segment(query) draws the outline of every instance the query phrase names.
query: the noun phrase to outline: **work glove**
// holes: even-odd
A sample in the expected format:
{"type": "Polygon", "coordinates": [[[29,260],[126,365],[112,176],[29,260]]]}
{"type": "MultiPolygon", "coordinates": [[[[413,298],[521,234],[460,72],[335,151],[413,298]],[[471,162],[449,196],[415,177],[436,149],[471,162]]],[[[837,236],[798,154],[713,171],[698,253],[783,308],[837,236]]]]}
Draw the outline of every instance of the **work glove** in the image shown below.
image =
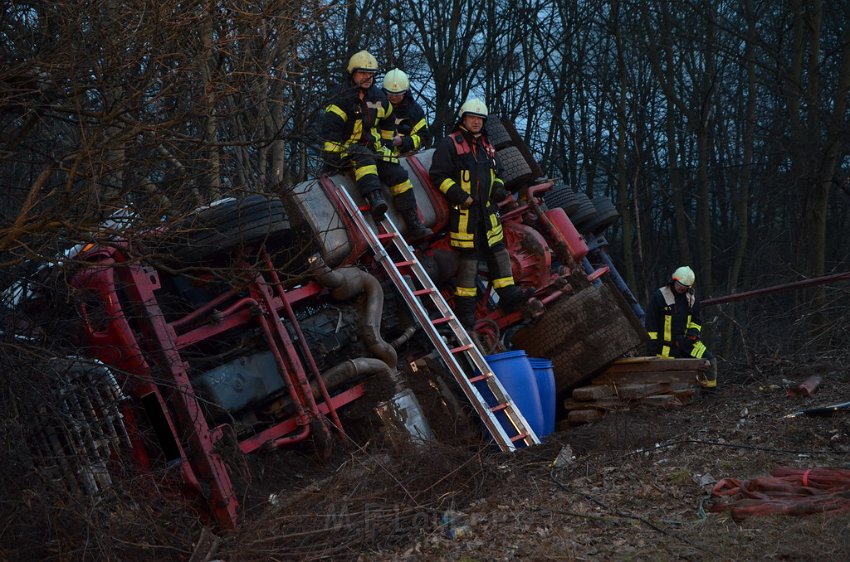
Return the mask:
{"type": "Polygon", "coordinates": [[[474,199],[470,196],[460,206],[463,209],[469,209],[474,203],[474,199]]]}

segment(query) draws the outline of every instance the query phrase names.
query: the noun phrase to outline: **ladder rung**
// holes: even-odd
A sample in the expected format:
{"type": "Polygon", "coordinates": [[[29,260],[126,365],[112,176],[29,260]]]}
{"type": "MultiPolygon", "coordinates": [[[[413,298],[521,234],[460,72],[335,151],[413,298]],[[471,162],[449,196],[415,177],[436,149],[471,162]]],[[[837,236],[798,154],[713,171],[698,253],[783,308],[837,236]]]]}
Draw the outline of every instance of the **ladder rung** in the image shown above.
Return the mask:
{"type": "Polygon", "coordinates": [[[535,434],[510,398],[504,391],[491,369],[487,369],[485,359],[474,343],[470,341],[464,328],[443,299],[440,292],[402,236],[389,216],[377,222],[373,228],[366,219],[371,208],[367,205],[358,205],[344,188],[336,185],[338,198],[358,230],[365,238],[374,255],[375,261],[383,266],[415,316],[446,362],[454,377],[485,422],[502,451],[514,451],[516,447],[513,442],[522,441],[529,445],[539,443],[535,434]],[[474,385],[483,381],[491,391],[486,399],[474,385]],[[436,326],[448,324],[454,337],[449,339],[443,330],[436,330],[436,326]],[[438,311],[433,312],[425,306],[430,298],[438,311]],[[465,360],[461,361],[458,355],[463,353],[465,360]],[[511,438],[513,432],[520,434],[511,438]],[[496,412],[505,412],[496,417],[496,412]],[[400,268],[406,268],[402,274],[400,268]]]}

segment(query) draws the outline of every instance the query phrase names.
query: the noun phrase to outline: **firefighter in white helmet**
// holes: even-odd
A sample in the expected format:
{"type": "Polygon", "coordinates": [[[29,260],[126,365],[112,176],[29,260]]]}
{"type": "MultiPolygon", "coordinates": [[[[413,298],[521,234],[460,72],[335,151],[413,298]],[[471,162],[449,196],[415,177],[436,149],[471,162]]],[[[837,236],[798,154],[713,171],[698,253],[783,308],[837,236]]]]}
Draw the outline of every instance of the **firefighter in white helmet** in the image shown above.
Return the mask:
{"type": "Polygon", "coordinates": [[[375,76],[378,71],[377,59],[367,51],[363,50],[351,56],[346,67],[348,75],[338,93],[326,107],[321,122],[321,131],[326,170],[333,171],[352,168],[358,189],[369,205],[374,220],[382,220],[388,208],[383,196],[381,183],[386,184],[392,194],[395,208],[403,218],[407,226],[406,239],[411,242],[421,241],[431,235],[432,231],[422,223],[411,182],[393,149],[393,140],[396,135],[396,126],[392,106],[383,91],[375,85],[375,76]]]}
{"type": "Polygon", "coordinates": [[[461,255],[455,281],[454,309],[458,318],[467,329],[473,328],[476,320],[478,259],[482,257],[486,258],[490,280],[499,297],[499,307],[508,314],[524,306],[535,292],[534,288],[517,286],[513,277],[510,259],[505,246],[502,226],[498,217],[496,203],[508,197],[503,180],[496,175],[495,149],[489,141],[484,130],[484,123],[488,116],[487,106],[481,99],[470,98],[458,110],[459,120],[449,136],[437,143],[430,169],[431,182],[443,193],[450,205],[450,245],[461,255]]]}
{"type": "Polygon", "coordinates": [[[701,340],[701,332],[700,305],[693,288],[695,281],[695,274],[689,266],[681,266],[674,271],[668,283],[653,292],[646,310],[645,324],[649,337],[648,354],[664,357],[686,358],[690,357],[705,359],[711,361],[711,368],[704,378],[699,381],[706,388],[716,388],[717,368],[714,356],[701,340]]]}
{"type": "Polygon", "coordinates": [[[389,71],[384,77],[382,87],[393,107],[393,114],[396,125],[396,135],[392,140],[396,154],[405,154],[427,148],[431,141],[431,133],[423,109],[411,94],[408,75],[400,69],[396,68],[389,71]]]}

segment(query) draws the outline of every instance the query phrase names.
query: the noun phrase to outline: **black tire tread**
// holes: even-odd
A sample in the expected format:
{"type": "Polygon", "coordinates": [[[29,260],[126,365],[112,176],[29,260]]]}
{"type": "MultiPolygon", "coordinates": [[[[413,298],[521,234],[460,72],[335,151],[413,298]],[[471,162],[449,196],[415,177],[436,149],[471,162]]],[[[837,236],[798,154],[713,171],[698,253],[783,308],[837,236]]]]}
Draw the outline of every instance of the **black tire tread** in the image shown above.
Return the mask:
{"type": "Polygon", "coordinates": [[[549,209],[562,208],[569,198],[573,193],[572,189],[564,184],[557,184],[549,191],[544,194],[544,201],[549,209]]]}
{"type": "Polygon", "coordinates": [[[497,160],[499,177],[504,181],[506,190],[515,191],[531,180],[533,176],[530,166],[523,155],[518,148],[511,146],[498,151],[497,154],[497,160]]]}
{"type": "Polygon", "coordinates": [[[585,231],[595,234],[599,234],[608,227],[616,223],[620,215],[610,198],[606,196],[595,196],[592,200],[597,212],[596,217],[585,226],[585,231]]]}
{"type": "Polygon", "coordinates": [[[558,392],[568,390],[580,384],[590,376],[616,359],[642,345],[642,338],[622,311],[616,297],[608,286],[600,284],[591,286],[571,296],[561,299],[548,309],[540,321],[517,332],[512,339],[514,347],[525,350],[529,356],[549,358],[553,363],[558,392]]]}
{"type": "Polygon", "coordinates": [[[596,218],[597,212],[595,207],[591,201],[585,196],[583,201],[579,207],[573,214],[569,215],[569,218],[580,232],[585,231],[585,227],[589,224],[596,218]]]}
{"type": "Polygon", "coordinates": [[[496,150],[513,145],[513,141],[508,131],[500,120],[495,118],[491,118],[486,121],[485,128],[488,139],[496,150]]]}
{"type": "Polygon", "coordinates": [[[175,229],[171,253],[182,259],[202,259],[214,253],[229,250],[246,242],[275,235],[289,231],[290,224],[282,202],[279,198],[270,198],[260,194],[254,194],[243,199],[227,201],[200,211],[179,224],[175,229]]]}

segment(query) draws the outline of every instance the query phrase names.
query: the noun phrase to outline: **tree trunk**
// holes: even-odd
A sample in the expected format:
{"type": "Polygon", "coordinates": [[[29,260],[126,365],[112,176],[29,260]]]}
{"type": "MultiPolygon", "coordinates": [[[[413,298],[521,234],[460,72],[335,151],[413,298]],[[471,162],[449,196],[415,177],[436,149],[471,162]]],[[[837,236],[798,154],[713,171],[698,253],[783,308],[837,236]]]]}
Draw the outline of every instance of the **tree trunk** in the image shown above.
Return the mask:
{"type": "Polygon", "coordinates": [[[220,158],[218,142],[218,121],[216,107],[217,84],[214,75],[216,64],[216,55],[213,43],[213,30],[215,15],[215,3],[210,3],[202,32],[203,49],[201,53],[200,67],[202,80],[202,99],[205,106],[204,127],[205,134],[203,141],[206,151],[208,160],[205,173],[207,183],[203,187],[204,193],[200,193],[201,200],[195,203],[201,204],[218,199],[221,195],[221,183],[220,158]]]}

